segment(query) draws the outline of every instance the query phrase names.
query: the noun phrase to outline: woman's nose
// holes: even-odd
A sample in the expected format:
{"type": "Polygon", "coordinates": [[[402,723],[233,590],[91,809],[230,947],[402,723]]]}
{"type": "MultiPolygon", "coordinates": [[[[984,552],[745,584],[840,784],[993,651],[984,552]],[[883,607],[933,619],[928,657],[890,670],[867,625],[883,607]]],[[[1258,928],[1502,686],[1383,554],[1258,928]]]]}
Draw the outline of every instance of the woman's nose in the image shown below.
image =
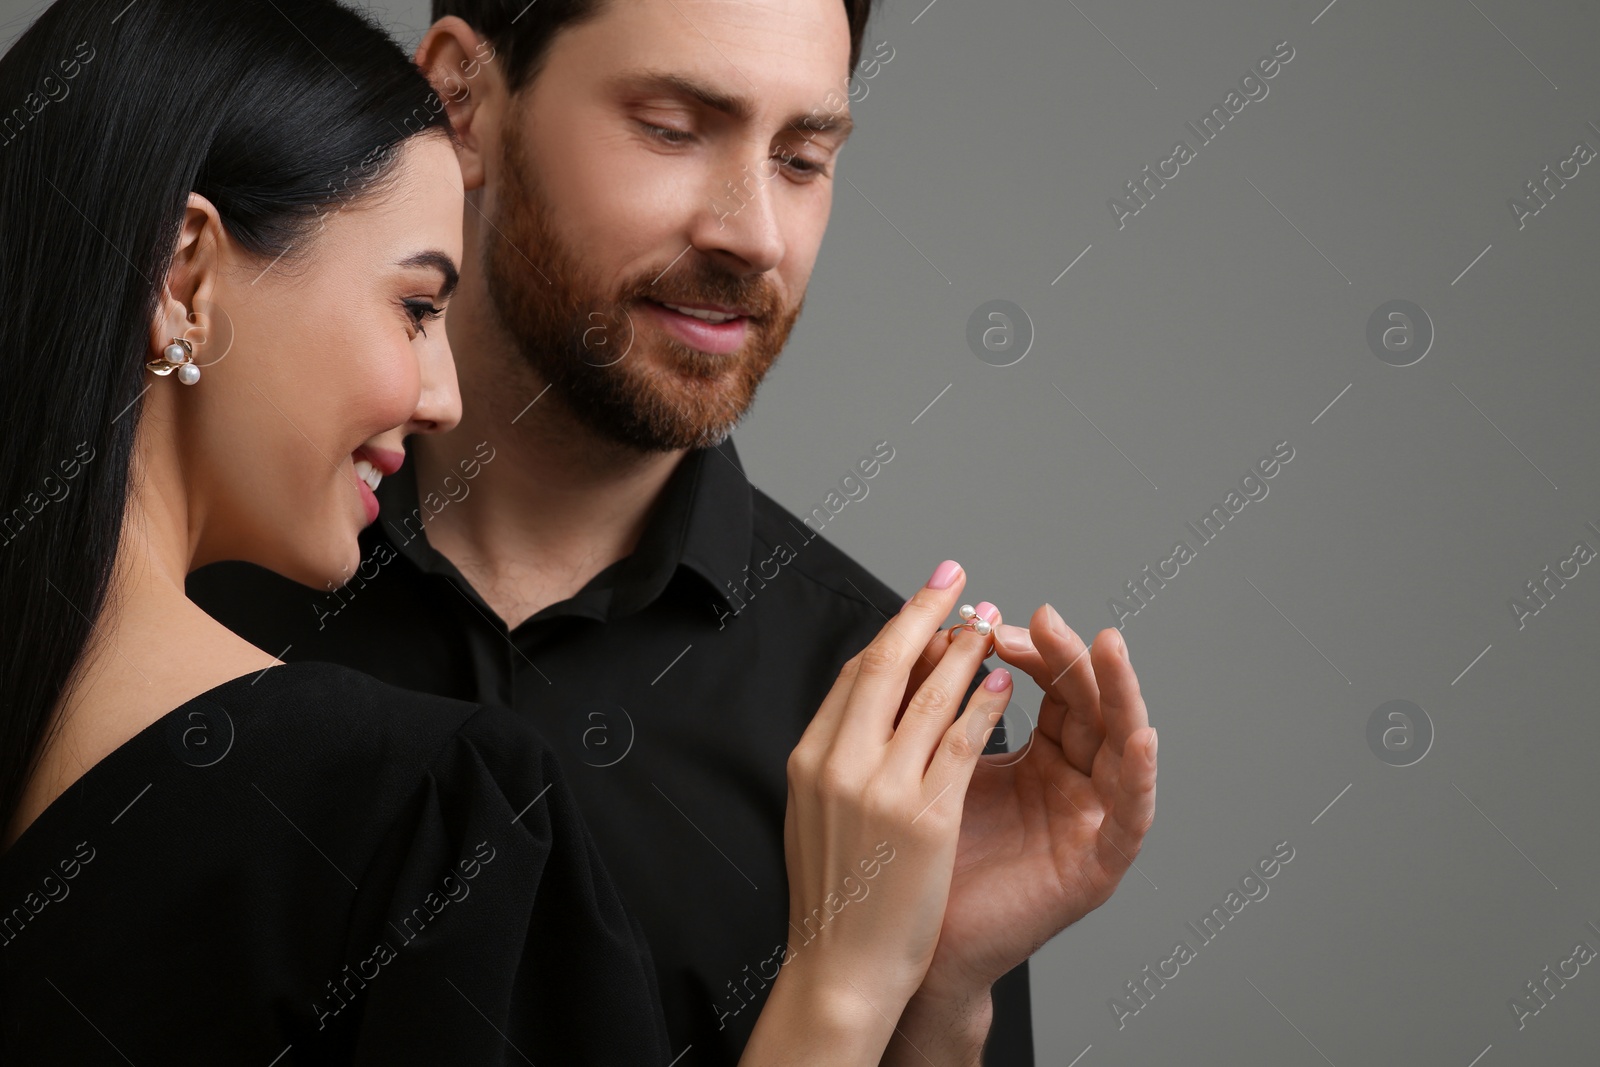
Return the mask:
{"type": "Polygon", "coordinates": [[[439,344],[427,346],[428,352],[421,360],[421,387],[417,404],[409,423],[407,433],[441,433],[453,429],[461,420],[462,408],[456,370],[448,340],[440,330],[439,344]]]}

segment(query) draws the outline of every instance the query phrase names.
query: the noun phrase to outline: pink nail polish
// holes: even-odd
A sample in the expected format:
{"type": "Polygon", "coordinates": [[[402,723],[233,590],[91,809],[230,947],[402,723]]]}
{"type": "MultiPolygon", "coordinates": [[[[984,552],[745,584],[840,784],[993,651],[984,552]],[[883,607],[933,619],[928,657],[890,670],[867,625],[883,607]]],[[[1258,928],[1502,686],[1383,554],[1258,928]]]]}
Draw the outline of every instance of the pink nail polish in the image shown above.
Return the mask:
{"type": "Polygon", "coordinates": [[[928,588],[943,590],[950,587],[961,570],[960,565],[954,560],[944,560],[935,570],[927,583],[928,588]]]}
{"type": "Polygon", "coordinates": [[[999,609],[993,604],[986,601],[982,601],[977,605],[975,609],[977,616],[982,618],[992,624],[999,616],[999,609]]]}
{"type": "Polygon", "coordinates": [[[1009,671],[1003,668],[999,668],[989,673],[985,678],[983,687],[992,692],[1001,692],[1010,684],[1011,676],[1009,671]]]}

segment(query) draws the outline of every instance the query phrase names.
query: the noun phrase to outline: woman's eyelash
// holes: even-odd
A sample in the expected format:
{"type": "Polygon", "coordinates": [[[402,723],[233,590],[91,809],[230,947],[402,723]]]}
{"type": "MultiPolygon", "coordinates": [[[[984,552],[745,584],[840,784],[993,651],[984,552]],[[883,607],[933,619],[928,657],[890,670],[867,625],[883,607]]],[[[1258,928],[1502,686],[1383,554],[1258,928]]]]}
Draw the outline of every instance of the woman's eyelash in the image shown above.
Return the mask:
{"type": "Polygon", "coordinates": [[[446,308],[436,306],[428,301],[418,300],[416,301],[405,301],[405,306],[409,315],[412,317],[417,329],[423,336],[427,336],[422,323],[442,316],[446,308]]]}

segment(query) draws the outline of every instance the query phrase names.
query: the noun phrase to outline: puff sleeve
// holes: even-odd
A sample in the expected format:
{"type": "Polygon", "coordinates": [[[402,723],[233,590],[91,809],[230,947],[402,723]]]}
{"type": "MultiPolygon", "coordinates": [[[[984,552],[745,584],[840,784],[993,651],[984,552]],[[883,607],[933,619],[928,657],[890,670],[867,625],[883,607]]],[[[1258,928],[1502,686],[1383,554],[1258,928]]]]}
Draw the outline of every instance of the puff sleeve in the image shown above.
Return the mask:
{"type": "Polygon", "coordinates": [[[320,1025],[353,1026],[353,1063],[365,1067],[398,1063],[527,1064],[668,1064],[671,1059],[655,972],[642,929],[625,910],[550,748],[533,727],[505,709],[481,705],[447,742],[383,838],[355,896],[344,970],[327,984],[314,1008],[320,1025]]]}

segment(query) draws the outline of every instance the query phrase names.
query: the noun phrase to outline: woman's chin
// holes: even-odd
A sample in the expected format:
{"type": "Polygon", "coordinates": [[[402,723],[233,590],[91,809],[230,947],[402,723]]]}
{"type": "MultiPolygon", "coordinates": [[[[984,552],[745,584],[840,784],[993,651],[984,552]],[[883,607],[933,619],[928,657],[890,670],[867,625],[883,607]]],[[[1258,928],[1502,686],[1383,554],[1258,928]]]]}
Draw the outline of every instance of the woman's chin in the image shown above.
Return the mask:
{"type": "Polygon", "coordinates": [[[361,564],[360,546],[356,535],[358,531],[353,523],[343,537],[331,537],[323,547],[324,551],[297,555],[292,558],[278,558],[271,561],[253,561],[282,576],[307,587],[326,592],[340,589],[354,579],[361,564]]]}

